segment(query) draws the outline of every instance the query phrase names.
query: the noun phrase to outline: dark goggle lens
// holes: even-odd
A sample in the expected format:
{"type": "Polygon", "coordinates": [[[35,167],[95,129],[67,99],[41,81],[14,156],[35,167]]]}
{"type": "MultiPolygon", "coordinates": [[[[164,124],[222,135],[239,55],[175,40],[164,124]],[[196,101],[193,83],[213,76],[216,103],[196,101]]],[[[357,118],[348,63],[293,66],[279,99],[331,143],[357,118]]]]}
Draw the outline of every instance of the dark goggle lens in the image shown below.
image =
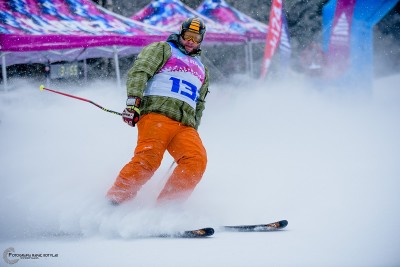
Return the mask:
{"type": "Polygon", "coordinates": [[[202,37],[201,35],[189,32],[184,32],[182,36],[182,37],[185,41],[189,41],[189,40],[193,41],[193,42],[198,44],[199,43],[202,41],[202,37]]]}

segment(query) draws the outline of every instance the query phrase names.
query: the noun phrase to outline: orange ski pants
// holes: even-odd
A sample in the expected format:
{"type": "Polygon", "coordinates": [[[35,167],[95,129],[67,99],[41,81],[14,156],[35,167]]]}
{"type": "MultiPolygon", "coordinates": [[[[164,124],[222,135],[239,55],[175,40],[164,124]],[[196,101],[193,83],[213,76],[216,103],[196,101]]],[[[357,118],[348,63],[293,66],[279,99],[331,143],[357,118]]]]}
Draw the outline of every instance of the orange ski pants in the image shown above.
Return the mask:
{"type": "Polygon", "coordinates": [[[135,197],[140,188],[151,178],[160,165],[166,150],[171,154],[177,164],[173,172],[169,178],[157,199],[158,203],[163,203],[168,201],[181,200],[187,199],[201,179],[206,168],[207,160],[206,151],[198,134],[194,128],[186,126],[161,114],[151,113],[143,116],[137,124],[138,130],[138,139],[133,158],[121,170],[114,184],[107,194],[108,199],[117,204],[135,197]]]}

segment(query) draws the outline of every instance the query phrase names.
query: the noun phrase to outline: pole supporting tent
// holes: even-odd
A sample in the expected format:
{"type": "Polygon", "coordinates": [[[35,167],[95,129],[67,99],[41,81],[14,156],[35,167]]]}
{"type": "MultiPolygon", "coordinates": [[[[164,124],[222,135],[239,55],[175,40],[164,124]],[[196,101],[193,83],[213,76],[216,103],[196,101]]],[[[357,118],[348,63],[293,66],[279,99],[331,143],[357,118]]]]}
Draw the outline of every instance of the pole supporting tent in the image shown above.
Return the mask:
{"type": "Polygon", "coordinates": [[[1,52],[2,71],[3,85],[3,86],[5,93],[8,89],[7,73],[6,64],[6,55],[10,53],[5,52],[1,52]]]}

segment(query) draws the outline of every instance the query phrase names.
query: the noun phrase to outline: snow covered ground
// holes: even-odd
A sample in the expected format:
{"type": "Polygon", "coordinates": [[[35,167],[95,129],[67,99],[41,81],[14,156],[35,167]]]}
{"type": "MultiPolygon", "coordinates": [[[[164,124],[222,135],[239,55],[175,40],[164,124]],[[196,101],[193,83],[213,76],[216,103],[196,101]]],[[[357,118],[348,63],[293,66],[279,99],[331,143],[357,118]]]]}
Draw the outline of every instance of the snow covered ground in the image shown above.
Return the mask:
{"type": "MultiPolygon", "coordinates": [[[[370,94],[360,94],[329,89],[319,90],[298,77],[287,82],[260,84],[247,78],[236,77],[230,85],[212,84],[200,132],[208,152],[209,164],[203,179],[185,206],[162,209],[153,208],[154,200],[162,186],[172,159],[167,155],[153,180],[146,185],[136,200],[119,207],[109,207],[104,200],[104,195],[122,166],[130,159],[136,140],[137,130],[124,124],[118,116],[103,111],[90,104],[48,92],[40,92],[36,82],[15,81],[12,90],[0,93],[0,185],[1,191],[0,252],[12,247],[15,254],[43,254],[37,259],[20,259],[14,266],[286,266],[400,266],[400,90],[400,75],[377,80],[370,94]],[[286,218],[290,223],[285,231],[269,233],[216,233],[211,239],[165,239],[144,237],[158,231],[235,224],[267,223],[286,218]],[[50,236],[62,232],[84,235],[50,236]]],[[[102,81],[80,88],[64,85],[51,88],[87,98],[110,109],[122,111],[126,91],[115,88],[115,83],[102,81]]],[[[2,258],[0,266],[9,266],[2,258]]]]}

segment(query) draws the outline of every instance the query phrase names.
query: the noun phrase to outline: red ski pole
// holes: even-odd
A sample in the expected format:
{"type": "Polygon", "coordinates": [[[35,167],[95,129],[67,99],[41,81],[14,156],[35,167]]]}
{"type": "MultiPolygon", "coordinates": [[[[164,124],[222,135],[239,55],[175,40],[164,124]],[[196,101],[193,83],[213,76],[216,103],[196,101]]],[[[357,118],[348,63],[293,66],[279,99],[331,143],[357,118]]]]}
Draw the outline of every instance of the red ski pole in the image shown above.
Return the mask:
{"type": "Polygon", "coordinates": [[[62,95],[73,98],[90,103],[103,110],[107,112],[109,112],[117,115],[122,116],[122,114],[118,112],[111,110],[105,108],[95,103],[94,102],[84,98],[79,97],[65,93],[54,90],[47,88],[44,87],[44,85],[41,85],[40,88],[41,91],[45,90],[48,91],[62,95]]]}

